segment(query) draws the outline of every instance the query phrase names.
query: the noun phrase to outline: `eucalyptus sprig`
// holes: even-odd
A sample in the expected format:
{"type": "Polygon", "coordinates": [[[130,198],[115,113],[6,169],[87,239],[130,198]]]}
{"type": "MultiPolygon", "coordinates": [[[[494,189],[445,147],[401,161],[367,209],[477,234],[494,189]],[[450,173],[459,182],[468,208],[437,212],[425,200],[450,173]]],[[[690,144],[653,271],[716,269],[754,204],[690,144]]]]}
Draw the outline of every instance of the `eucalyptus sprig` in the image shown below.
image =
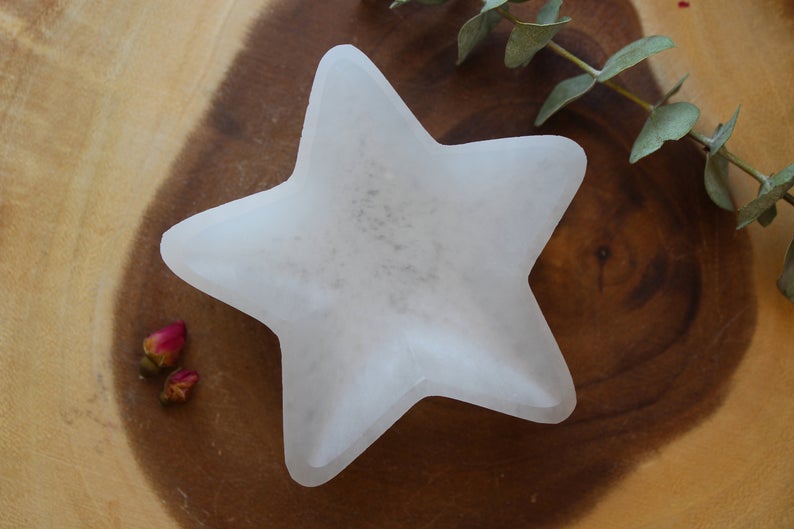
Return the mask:
{"type": "MultiPolygon", "coordinates": [[[[570,17],[559,15],[562,0],[547,0],[537,13],[534,22],[523,21],[510,12],[510,4],[524,3],[528,0],[483,0],[481,11],[464,23],[457,36],[458,64],[462,63],[477,45],[487,38],[499,23],[507,19],[513,26],[506,43],[504,62],[508,68],[527,66],[538,51],[545,48],[577,66],[583,73],[562,81],[554,87],[541,107],[534,124],[540,126],[561,109],[585,95],[597,85],[605,86],[648,112],[648,118],[635,139],[628,161],[633,163],[655,152],[666,142],[688,137],[704,146],[707,153],[704,174],[705,189],[712,202],[724,209],[735,212],[728,181],[728,166],[733,164],[761,184],[758,196],[737,210],[737,230],[757,222],[766,228],[777,216],[777,202],[782,201],[794,206],[794,196],[788,192],[794,185],[794,162],[776,173],[764,174],[727,149],[726,143],[733,133],[739,113],[739,107],[727,122],[718,126],[710,137],[696,131],[694,127],[700,116],[700,109],[688,101],[669,102],[680,89],[688,76],[683,77],[656,103],[649,102],[613,80],[618,74],[675,45],[669,37],[657,35],[642,38],[627,45],[606,60],[600,69],[587,63],[553,40],[556,34],[571,21],[570,17]]],[[[792,239],[784,259],[783,270],[777,281],[778,289],[794,303],[794,239],[792,239]]],[[[412,2],[427,5],[441,5],[448,0],[394,0],[390,6],[394,8],[412,2]]]]}

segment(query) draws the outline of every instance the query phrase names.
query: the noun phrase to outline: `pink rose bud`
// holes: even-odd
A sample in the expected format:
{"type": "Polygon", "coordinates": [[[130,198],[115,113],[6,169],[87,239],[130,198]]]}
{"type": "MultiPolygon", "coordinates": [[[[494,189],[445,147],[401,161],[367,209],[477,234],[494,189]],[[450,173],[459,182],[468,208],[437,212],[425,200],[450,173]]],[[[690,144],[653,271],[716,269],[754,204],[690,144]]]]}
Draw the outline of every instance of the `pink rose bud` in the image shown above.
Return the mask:
{"type": "Polygon", "coordinates": [[[167,405],[183,403],[189,400],[193,387],[198,383],[200,378],[198,372],[193,370],[179,368],[168,376],[164,384],[164,388],[159,397],[161,404],[167,405]]]}
{"type": "Polygon", "coordinates": [[[145,355],[140,364],[140,371],[143,376],[150,376],[158,373],[161,368],[173,366],[177,364],[182,347],[184,346],[186,334],[186,327],[184,322],[180,320],[157,331],[146,337],[143,342],[143,347],[145,355]]]}

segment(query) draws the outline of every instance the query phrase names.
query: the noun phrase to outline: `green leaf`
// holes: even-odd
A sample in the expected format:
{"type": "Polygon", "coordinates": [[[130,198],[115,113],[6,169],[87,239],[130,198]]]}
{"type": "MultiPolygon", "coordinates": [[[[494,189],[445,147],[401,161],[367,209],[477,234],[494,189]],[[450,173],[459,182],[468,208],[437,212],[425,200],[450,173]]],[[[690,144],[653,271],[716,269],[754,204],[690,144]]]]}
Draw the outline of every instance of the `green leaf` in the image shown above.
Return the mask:
{"type": "Polygon", "coordinates": [[[659,102],[654,105],[656,107],[662,106],[668,102],[670,98],[671,98],[679,91],[683,84],[686,80],[690,74],[687,73],[661,98],[659,102]]]}
{"type": "Polygon", "coordinates": [[[473,17],[465,23],[461,28],[458,35],[458,59],[457,64],[461,64],[471,52],[475,46],[485,39],[501,19],[501,15],[494,11],[486,11],[473,17]]]}
{"type": "Polygon", "coordinates": [[[725,144],[732,134],[739,114],[740,107],[738,107],[730,120],[723,125],[718,126],[712,138],[709,147],[710,152],[717,153],[725,144]]]}
{"type": "Polygon", "coordinates": [[[563,0],[549,0],[546,4],[542,6],[537,15],[536,19],[536,23],[541,24],[550,24],[558,21],[559,11],[563,0]]]}
{"type": "MultiPolygon", "coordinates": [[[[756,219],[762,227],[767,227],[773,222],[777,215],[777,209],[775,204],[769,207],[758,215],[756,219]]],[[[773,186],[770,181],[766,181],[760,186],[758,196],[770,192],[773,186]]]]}
{"type": "Polygon", "coordinates": [[[506,3],[509,0],[484,0],[484,4],[481,10],[481,13],[492,10],[506,3]]]}
{"type": "Polygon", "coordinates": [[[666,140],[678,140],[689,132],[697,121],[700,113],[699,109],[691,103],[683,102],[678,102],[658,107],[653,110],[634,143],[630,156],[631,164],[659,149],[666,140]]]}
{"type": "Polygon", "coordinates": [[[548,43],[561,28],[570,21],[570,18],[566,17],[557,22],[549,24],[521,23],[515,24],[514,28],[511,32],[506,46],[505,55],[505,65],[510,68],[524,66],[529,63],[536,53],[548,44],[548,43]]]}
{"type": "Polygon", "coordinates": [[[773,205],[765,211],[756,219],[762,227],[767,227],[773,222],[777,215],[777,209],[775,205],[773,205]]]}
{"type": "Polygon", "coordinates": [[[728,181],[728,160],[719,154],[709,154],[707,157],[704,175],[704,181],[707,194],[714,203],[721,208],[730,211],[734,211],[734,208],[730,192],[728,181]]]}
{"type": "Polygon", "coordinates": [[[794,303],[794,239],[792,239],[785,256],[783,270],[777,281],[777,285],[780,291],[790,300],[794,303]]]}
{"type": "Polygon", "coordinates": [[[620,50],[608,59],[603,68],[597,77],[599,82],[605,82],[621,72],[631,67],[655,54],[675,46],[674,42],[669,37],[663,36],[649,36],[631,43],[620,50]]]}
{"type": "MultiPolygon", "coordinates": [[[[739,209],[737,217],[737,229],[743,228],[755,221],[764,214],[771,215],[766,212],[794,186],[794,162],[773,176],[765,183],[761,187],[758,197],[739,209]]],[[[765,218],[766,224],[761,225],[768,225],[769,219],[765,218]]]]}
{"type": "Polygon", "coordinates": [[[575,77],[567,79],[559,83],[552,91],[542,106],[534,123],[536,127],[541,125],[556,112],[585,94],[595,85],[595,78],[587,74],[582,74],[575,77]]]}

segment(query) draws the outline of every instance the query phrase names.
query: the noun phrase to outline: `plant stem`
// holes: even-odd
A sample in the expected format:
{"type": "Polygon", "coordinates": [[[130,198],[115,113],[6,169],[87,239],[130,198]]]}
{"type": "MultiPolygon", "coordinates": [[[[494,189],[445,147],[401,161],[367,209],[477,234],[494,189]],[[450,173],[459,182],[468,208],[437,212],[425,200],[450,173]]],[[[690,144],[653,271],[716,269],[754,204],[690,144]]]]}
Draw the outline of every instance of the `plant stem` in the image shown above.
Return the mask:
{"type": "MultiPolygon", "coordinates": [[[[594,78],[597,78],[600,71],[594,68],[564,48],[554,41],[549,41],[547,47],[560,56],[571,62],[590,75],[594,78]]],[[[610,80],[601,83],[626,98],[640,106],[649,112],[653,110],[653,105],[643,100],[628,90],[610,80]]]]}
{"type": "Polygon", "coordinates": [[[508,20],[515,25],[522,24],[523,22],[511,13],[506,9],[502,7],[498,7],[494,10],[497,12],[504,18],[508,20]]]}
{"type": "MultiPolygon", "coordinates": [[[[600,70],[593,67],[551,39],[546,46],[559,56],[567,60],[597,80],[600,70]]],[[[731,152],[724,146],[720,149],[719,154],[760,183],[764,184],[769,180],[769,176],[765,175],[731,152]]],[[[656,106],[646,101],[626,88],[610,80],[601,83],[625,98],[641,107],[649,113],[653,111],[656,106]]],[[[694,130],[690,130],[688,136],[709,149],[712,142],[710,138],[694,130]]],[[[495,9],[502,17],[510,21],[514,25],[524,23],[506,9],[500,7],[495,9]]],[[[794,196],[787,192],[782,198],[794,207],[794,196]]]]}
{"type": "MultiPolygon", "coordinates": [[[[753,167],[748,163],[727,149],[724,145],[719,152],[720,155],[749,175],[761,184],[767,183],[770,178],[753,167]]],[[[696,131],[692,130],[688,135],[695,140],[709,148],[711,144],[711,139],[696,131]]],[[[794,207],[794,196],[787,192],[782,199],[794,207]]]]}
{"type": "Polygon", "coordinates": [[[653,104],[645,101],[627,89],[615,83],[611,80],[601,83],[621,95],[625,98],[635,103],[643,108],[649,113],[653,111],[655,107],[653,104]]]}
{"type": "Polygon", "coordinates": [[[546,46],[556,54],[574,64],[588,74],[596,79],[600,71],[594,68],[555,42],[550,40],[546,46]]]}
{"type": "MultiPolygon", "coordinates": [[[[770,177],[762,173],[723,146],[718,153],[731,163],[763,185],[770,177]]],[[[574,64],[582,70],[595,78],[600,72],[555,42],[550,40],[547,47],[561,57],[574,64]]],[[[625,98],[641,107],[650,113],[654,110],[655,105],[651,104],[627,89],[610,80],[601,83],[625,98]]],[[[689,137],[706,147],[710,148],[711,142],[710,138],[692,129],[688,134],[689,137]]],[[[787,192],[782,199],[794,207],[794,196],[787,192]]],[[[514,17],[510,15],[509,19],[513,21],[514,17]]]]}

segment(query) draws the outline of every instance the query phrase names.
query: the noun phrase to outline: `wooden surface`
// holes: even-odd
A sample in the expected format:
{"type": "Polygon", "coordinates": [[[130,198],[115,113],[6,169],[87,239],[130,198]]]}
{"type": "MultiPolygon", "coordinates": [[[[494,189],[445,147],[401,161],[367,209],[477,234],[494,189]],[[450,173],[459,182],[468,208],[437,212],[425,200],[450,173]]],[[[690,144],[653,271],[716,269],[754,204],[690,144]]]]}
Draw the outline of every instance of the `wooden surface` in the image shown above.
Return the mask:
{"type": "MultiPolygon", "coordinates": [[[[0,507],[2,527],[357,527],[788,527],[794,525],[794,344],[790,332],[794,309],[773,287],[784,249],[794,229],[794,214],[784,208],[775,226],[734,235],[730,216],[708,207],[689,161],[698,157],[695,147],[677,147],[638,167],[627,168],[620,157],[640,116],[629,112],[625,128],[608,119],[617,102],[606,94],[587,99],[543,131],[571,134],[592,149],[587,185],[530,278],[573,372],[581,402],[570,423],[540,428],[440,398],[422,403],[338,478],[323,488],[303,489],[286,478],[280,444],[280,373],[277,340],[266,328],[180,284],[157,260],[156,242],[163,227],[205,207],[267,187],[289,175],[312,71],[327,45],[351,41],[372,55],[433,135],[447,143],[534,131],[519,110],[537,104],[538,91],[523,92],[533,71],[516,74],[497,67],[500,39],[494,39],[462,69],[452,69],[454,25],[469,14],[473,5],[389,13],[380,2],[341,2],[333,9],[312,3],[214,2],[167,3],[137,1],[121,4],[12,2],[0,8],[0,279],[4,294],[0,309],[0,507]],[[184,408],[163,411],[156,403],[157,386],[137,379],[133,371],[143,334],[177,316],[189,319],[190,339],[186,359],[206,377],[195,400],[184,408]],[[681,203],[697,212],[694,220],[682,214],[681,203]],[[596,223],[603,231],[582,234],[596,223]]],[[[704,132],[743,105],[733,150],[771,172],[792,161],[794,12],[786,0],[749,2],[694,2],[684,10],[672,2],[638,2],[638,20],[624,2],[572,2],[566,6],[581,31],[567,38],[595,61],[636,32],[670,34],[680,47],[654,61],[655,71],[670,82],[691,71],[684,95],[704,108],[704,132]],[[608,37],[587,38],[606,22],[614,25],[608,37]]],[[[535,73],[560,67],[552,57],[539,57],[535,73]]],[[[739,177],[739,195],[746,200],[755,189],[739,177]]],[[[638,76],[625,77],[632,86],[655,91],[638,76]]]]}

